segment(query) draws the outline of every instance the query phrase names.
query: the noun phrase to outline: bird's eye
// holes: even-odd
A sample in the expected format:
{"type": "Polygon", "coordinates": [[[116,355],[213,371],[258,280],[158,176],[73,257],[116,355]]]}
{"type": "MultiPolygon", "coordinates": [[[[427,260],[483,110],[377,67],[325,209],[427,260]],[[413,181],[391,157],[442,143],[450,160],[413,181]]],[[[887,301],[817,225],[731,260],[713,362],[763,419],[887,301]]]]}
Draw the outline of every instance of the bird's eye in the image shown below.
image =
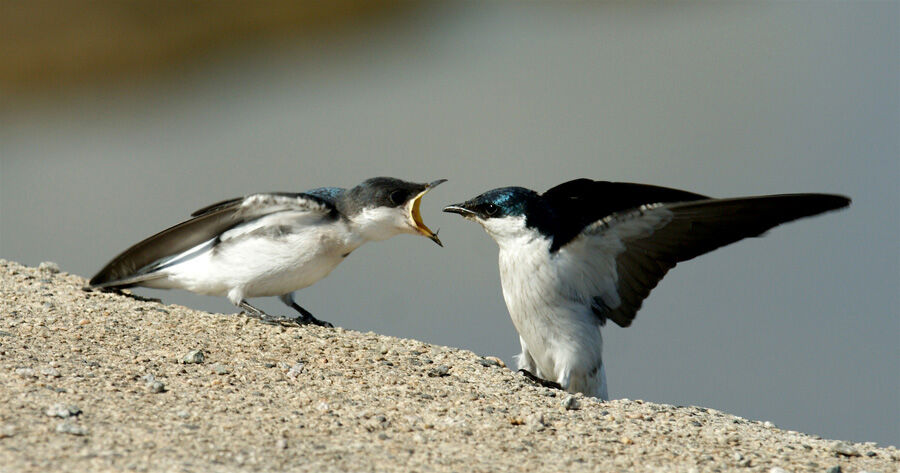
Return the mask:
{"type": "Polygon", "coordinates": [[[397,190],[390,193],[390,198],[391,202],[395,205],[400,205],[406,202],[408,195],[406,191],[402,190],[397,190]]]}
{"type": "Polygon", "coordinates": [[[492,203],[489,203],[484,206],[484,213],[488,216],[492,216],[496,214],[500,210],[498,206],[492,203]]]}

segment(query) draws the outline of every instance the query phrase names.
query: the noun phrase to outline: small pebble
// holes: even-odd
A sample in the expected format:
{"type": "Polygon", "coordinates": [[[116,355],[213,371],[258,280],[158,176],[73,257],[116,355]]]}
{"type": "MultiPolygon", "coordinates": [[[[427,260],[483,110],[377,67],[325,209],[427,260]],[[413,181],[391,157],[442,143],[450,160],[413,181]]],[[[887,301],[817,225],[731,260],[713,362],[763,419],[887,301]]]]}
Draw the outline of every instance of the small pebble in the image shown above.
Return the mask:
{"type": "Polygon", "coordinates": [[[41,369],[41,374],[50,377],[57,378],[61,377],[61,375],[59,371],[52,367],[46,367],[41,369]]]}
{"type": "Polygon", "coordinates": [[[68,421],[64,421],[57,426],[56,431],[59,433],[64,433],[77,436],[83,436],[87,434],[87,430],[83,427],[74,423],[68,421]]]}
{"type": "Polygon", "coordinates": [[[7,424],[0,426],[0,439],[11,437],[16,434],[16,430],[14,425],[10,424],[7,424]]]}
{"type": "Polygon", "coordinates": [[[449,375],[450,367],[446,365],[440,365],[427,371],[427,375],[430,377],[444,377],[449,375]]]}
{"type": "Polygon", "coordinates": [[[488,356],[477,359],[478,363],[486,367],[506,367],[505,363],[500,359],[496,357],[491,356],[488,356]]]}
{"type": "Polygon", "coordinates": [[[531,430],[540,432],[544,430],[548,426],[542,414],[537,413],[529,416],[526,420],[526,424],[531,430]]]}
{"type": "Polygon", "coordinates": [[[53,417],[67,418],[80,415],[82,411],[78,406],[74,405],[69,405],[58,403],[48,408],[44,411],[45,415],[53,417]]]}
{"type": "Polygon", "coordinates": [[[848,443],[842,442],[838,442],[832,447],[832,451],[837,454],[849,457],[856,457],[861,456],[860,452],[848,443]]]}
{"type": "Polygon", "coordinates": [[[212,368],[213,372],[219,375],[225,375],[231,373],[231,369],[229,366],[217,363],[212,365],[212,368]]]}
{"type": "Polygon", "coordinates": [[[48,273],[55,274],[60,272],[60,268],[58,264],[54,262],[48,262],[44,262],[40,263],[38,267],[39,271],[48,273]]]}
{"type": "Polygon", "coordinates": [[[203,363],[205,357],[203,350],[191,350],[182,358],[182,363],[187,364],[196,364],[203,363]]]}
{"type": "Polygon", "coordinates": [[[155,378],[151,373],[143,377],[146,386],[151,393],[161,393],[166,391],[165,384],[155,378]]]}
{"type": "Polygon", "coordinates": [[[579,403],[575,396],[569,395],[563,399],[562,403],[562,407],[566,410],[578,410],[580,407],[579,403]]]}
{"type": "Polygon", "coordinates": [[[35,373],[34,369],[30,368],[16,368],[15,371],[16,375],[17,375],[23,378],[36,378],[37,376],[35,373]]]}
{"type": "Polygon", "coordinates": [[[499,366],[499,365],[496,361],[492,360],[488,360],[487,358],[481,358],[477,360],[479,364],[485,367],[490,367],[499,366]]]}
{"type": "Polygon", "coordinates": [[[303,373],[304,369],[304,362],[299,362],[290,367],[286,375],[291,378],[295,378],[299,376],[303,373]]]}
{"type": "Polygon", "coordinates": [[[826,473],[842,473],[842,469],[840,465],[836,465],[831,467],[826,470],[826,473]]]}

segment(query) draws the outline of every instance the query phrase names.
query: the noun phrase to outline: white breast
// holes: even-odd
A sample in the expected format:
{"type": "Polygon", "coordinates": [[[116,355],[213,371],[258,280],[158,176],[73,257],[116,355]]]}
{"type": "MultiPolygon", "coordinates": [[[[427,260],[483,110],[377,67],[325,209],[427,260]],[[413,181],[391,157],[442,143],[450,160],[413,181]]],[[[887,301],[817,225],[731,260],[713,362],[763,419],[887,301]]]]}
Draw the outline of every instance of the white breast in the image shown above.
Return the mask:
{"type": "MultiPolygon", "coordinates": [[[[533,360],[537,376],[557,382],[571,391],[580,391],[590,395],[601,396],[599,383],[595,381],[601,377],[602,359],[602,341],[598,320],[590,311],[590,305],[579,292],[578,275],[587,273],[590,268],[585,268],[563,249],[552,256],[549,251],[551,242],[535,230],[527,228],[521,218],[490,219],[484,226],[500,247],[499,264],[504,298],[523,345],[523,355],[519,360],[533,360]]],[[[605,384],[602,388],[605,397],[605,384]]]]}
{"type": "Polygon", "coordinates": [[[244,298],[282,295],[311,285],[328,275],[347,255],[362,243],[351,234],[344,222],[296,222],[280,227],[274,222],[258,222],[255,228],[239,227],[222,235],[221,242],[203,253],[164,270],[167,274],[165,281],[159,281],[159,285],[181,288],[204,294],[226,296],[234,302],[244,298]]]}

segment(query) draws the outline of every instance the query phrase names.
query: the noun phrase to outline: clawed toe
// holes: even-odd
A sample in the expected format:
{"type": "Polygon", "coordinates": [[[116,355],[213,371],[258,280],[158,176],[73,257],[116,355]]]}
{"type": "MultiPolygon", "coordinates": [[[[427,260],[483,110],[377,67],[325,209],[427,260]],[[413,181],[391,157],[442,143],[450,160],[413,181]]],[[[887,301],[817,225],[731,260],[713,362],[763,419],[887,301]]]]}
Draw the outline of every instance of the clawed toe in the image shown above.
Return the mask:
{"type": "Polygon", "coordinates": [[[254,307],[242,299],[238,306],[245,310],[242,312],[249,317],[255,318],[268,325],[279,325],[287,327],[294,327],[308,325],[314,325],[329,328],[335,327],[331,323],[317,319],[310,313],[295,303],[290,298],[285,297],[281,298],[290,306],[297,310],[299,314],[295,316],[272,316],[254,307]]]}
{"type": "Polygon", "coordinates": [[[334,327],[331,323],[314,318],[282,316],[272,316],[267,314],[259,318],[261,322],[271,325],[278,325],[286,327],[295,327],[312,325],[330,328],[334,327]]]}
{"type": "Polygon", "coordinates": [[[313,325],[328,328],[334,328],[333,324],[316,318],[314,317],[309,316],[305,317],[297,317],[295,320],[297,325],[313,325]]]}

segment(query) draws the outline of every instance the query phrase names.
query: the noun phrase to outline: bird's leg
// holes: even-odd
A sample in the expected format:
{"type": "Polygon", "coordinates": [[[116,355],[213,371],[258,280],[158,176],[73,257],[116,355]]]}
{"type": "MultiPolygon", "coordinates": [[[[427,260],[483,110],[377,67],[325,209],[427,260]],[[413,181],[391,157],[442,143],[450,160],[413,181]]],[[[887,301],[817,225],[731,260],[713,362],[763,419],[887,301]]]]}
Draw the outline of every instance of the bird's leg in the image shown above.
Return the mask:
{"type": "Polygon", "coordinates": [[[562,386],[558,383],[540,378],[529,371],[525,369],[519,369],[518,372],[522,374],[531,381],[541,386],[554,389],[563,390],[562,386]]]}
{"type": "Polygon", "coordinates": [[[290,293],[280,296],[280,299],[287,305],[297,311],[300,315],[299,320],[293,319],[297,324],[303,325],[311,324],[329,328],[333,328],[333,324],[316,318],[315,316],[295,302],[293,298],[293,293],[290,293]]]}
{"type": "Polygon", "coordinates": [[[263,323],[271,325],[303,325],[295,316],[294,318],[283,316],[272,316],[257,308],[248,303],[246,300],[241,300],[237,305],[243,310],[245,315],[259,320],[263,323]]]}

